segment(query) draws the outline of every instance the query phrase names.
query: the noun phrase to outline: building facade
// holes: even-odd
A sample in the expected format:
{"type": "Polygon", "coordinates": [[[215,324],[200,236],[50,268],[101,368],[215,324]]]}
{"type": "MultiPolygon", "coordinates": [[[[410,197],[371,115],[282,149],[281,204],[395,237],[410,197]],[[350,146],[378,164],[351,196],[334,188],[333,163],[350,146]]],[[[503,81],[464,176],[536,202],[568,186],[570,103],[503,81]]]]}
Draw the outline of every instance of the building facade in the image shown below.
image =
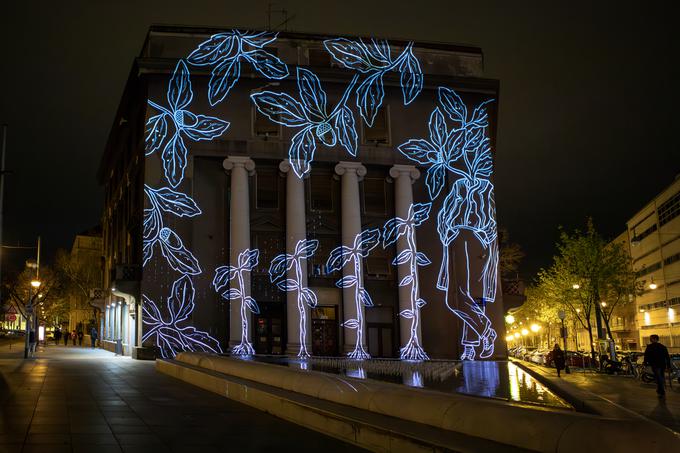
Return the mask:
{"type": "Polygon", "coordinates": [[[71,258],[71,264],[77,269],[83,281],[90,283],[75,294],[69,294],[69,311],[68,326],[64,326],[69,332],[82,330],[85,335],[89,335],[91,325],[99,328],[100,319],[98,301],[93,290],[101,288],[102,262],[102,236],[99,227],[76,235],[70,254],[71,258]]]}
{"type": "Polygon", "coordinates": [[[282,33],[153,26],[129,78],[104,152],[99,177],[107,192],[103,224],[106,297],[104,339],[123,348],[123,354],[171,356],[184,349],[217,352],[330,356],[426,358],[495,358],[505,356],[505,347],[496,348],[497,338],[504,338],[502,303],[498,279],[498,252],[492,172],[499,82],[483,78],[481,49],[449,45],[282,33]]]}
{"type": "Polygon", "coordinates": [[[677,312],[680,308],[680,177],[676,177],[675,180],[627,222],[627,233],[629,238],[631,255],[638,280],[644,288],[644,292],[636,298],[636,315],[639,328],[639,344],[643,346],[649,343],[649,335],[658,334],[662,343],[668,346],[671,351],[680,352],[680,316],[677,312]]]}

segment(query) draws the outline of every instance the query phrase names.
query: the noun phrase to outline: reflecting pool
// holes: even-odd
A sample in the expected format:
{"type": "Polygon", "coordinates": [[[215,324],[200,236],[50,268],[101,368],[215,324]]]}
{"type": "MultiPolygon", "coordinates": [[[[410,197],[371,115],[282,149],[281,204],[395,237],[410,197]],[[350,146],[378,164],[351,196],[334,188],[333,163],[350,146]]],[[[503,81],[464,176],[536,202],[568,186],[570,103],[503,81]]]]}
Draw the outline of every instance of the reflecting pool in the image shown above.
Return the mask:
{"type": "Polygon", "coordinates": [[[479,397],[498,399],[525,404],[546,406],[555,408],[572,409],[571,405],[559,397],[515,364],[507,361],[440,361],[412,362],[384,359],[374,359],[363,361],[358,361],[341,358],[313,358],[306,360],[292,358],[269,356],[255,356],[248,359],[306,370],[310,370],[345,375],[353,378],[378,380],[448,393],[452,392],[479,397]]]}

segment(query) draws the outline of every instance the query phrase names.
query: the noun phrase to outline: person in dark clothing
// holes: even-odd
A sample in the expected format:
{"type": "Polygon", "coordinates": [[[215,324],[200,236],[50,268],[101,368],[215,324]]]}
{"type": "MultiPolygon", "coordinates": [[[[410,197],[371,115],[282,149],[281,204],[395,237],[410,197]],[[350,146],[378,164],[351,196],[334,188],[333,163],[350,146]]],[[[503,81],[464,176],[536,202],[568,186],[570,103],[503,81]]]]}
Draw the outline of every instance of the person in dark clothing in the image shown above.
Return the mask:
{"type": "Polygon", "coordinates": [[[60,328],[57,327],[54,332],[54,335],[55,345],[58,345],[61,339],[61,335],[62,336],[60,328]]]}
{"type": "Polygon", "coordinates": [[[665,369],[670,367],[670,357],[667,348],[659,342],[659,335],[650,335],[650,343],[646,348],[644,355],[644,363],[652,368],[657,386],[657,395],[662,398],[665,396],[665,369]]]}
{"type": "Polygon", "coordinates": [[[30,329],[29,334],[29,357],[33,357],[35,353],[36,346],[35,331],[30,329]]]}
{"type": "Polygon", "coordinates": [[[78,330],[77,335],[79,347],[80,346],[82,347],[83,340],[84,336],[84,334],[82,330],[78,330]]]}
{"type": "Polygon", "coordinates": [[[68,341],[70,337],[70,335],[68,331],[66,329],[63,333],[63,338],[64,346],[66,346],[68,345],[68,341]]]}
{"type": "Polygon", "coordinates": [[[90,333],[91,341],[91,345],[93,349],[95,348],[97,339],[98,339],[98,333],[96,328],[94,327],[92,327],[90,333]]]}
{"type": "Polygon", "coordinates": [[[565,356],[564,351],[560,348],[558,344],[555,344],[553,351],[553,358],[557,372],[557,376],[560,377],[561,370],[565,369],[565,356]]]}
{"type": "Polygon", "coordinates": [[[77,335],[75,330],[73,330],[70,335],[70,338],[71,336],[73,346],[77,345],[76,344],[76,341],[77,335]]]}

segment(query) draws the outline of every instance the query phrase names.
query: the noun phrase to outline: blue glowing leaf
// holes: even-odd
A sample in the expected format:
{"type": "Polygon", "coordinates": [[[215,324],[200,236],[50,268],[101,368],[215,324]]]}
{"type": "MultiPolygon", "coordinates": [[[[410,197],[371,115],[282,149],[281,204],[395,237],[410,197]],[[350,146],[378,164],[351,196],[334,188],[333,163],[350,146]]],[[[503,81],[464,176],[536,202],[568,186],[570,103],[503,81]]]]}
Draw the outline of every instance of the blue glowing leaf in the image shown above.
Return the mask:
{"type": "Polygon", "coordinates": [[[187,60],[190,64],[200,66],[211,65],[224,58],[226,58],[234,47],[234,41],[232,33],[220,33],[212,36],[206,41],[200,44],[199,47],[188,56],[187,60]]]}
{"type": "Polygon", "coordinates": [[[401,77],[400,79],[404,103],[404,105],[410,104],[418,95],[422,91],[423,85],[423,76],[421,67],[419,62],[412,52],[412,48],[409,48],[407,56],[400,66],[401,77]]]}
{"type": "Polygon", "coordinates": [[[291,267],[294,264],[292,260],[290,260],[288,255],[284,253],[276,256],[271,262],[268,272],[270,276],[270,280],[272,283],[276,280],[283,277],[287,269],[291,267]]]}
{"type": "Polygon", "coordinates": [[[439,87],[439,99],[440,103],[451,120],[461,123],[461,125],[465,125],[467,116],[467,109],[463,101],[455,91],[451,89],[443,87],[439,87]]]}
{"type": "Polygon", "coordinates": [[[367,257],[370,251],[377,246],[380,242],[380,230],[376,228],[362,231],[362,233],[355,238],[354,250],[363,258],[367,257]]]}
{"type": "Polygon", "coordinates": [[[289,160],[292,167],[297,176],[301,178],[312,169],[310,164],[313,159],[316,148],[316,143],[314,139],[314,135],[311,128],[308,127],[300,131],[292,138],[289,153],[289,160]]]}
{"type": "Polygon", "coordinates": [[[332,250],[327,261],[326,266],[329,272],[337,271],[342,269],[346,263],[350,261],[352,257],[352,253],[351,249],[345,246],[341,246],[332,250]]]}
{"type": "Polygon", "coordinates": [[[208,98],[211,106],[215,105],[223,100],[238,80],[240,76],[240,62],[237,57],[230,59],[226,59],[218,65],[213,68],[208,87],[208,98]]]}
{"type": "Polygon", "coordinates": [[[155,240],[144,240],[143,243],[143,263],[142,267],[146,266],[150,260],[153,256],[153,248],[156,242],[155,240]]]}
{"type": "Polygon", "coordinates": [[[170,297],[168,297],[167,302],[168,309],[171,317],[171,323],[174,323],[186,320],[194,309],[194,300],[193,302],[195,291],[192,283],[187,275],[184,275],[173,283],[170,297]]]}
{"type": "Polygon", "coordinates": [[[159,212],[155,209],[144,209],[143,236],[144,241],[153,241],[157,237],[160,230],[162,224],[162,220],[159,212]]]}
{"type": "Polygon", "coordinates": [[[383,230],[383,247],[386,247],[396,242],[400,236],[406,233],[408,227],[403,219],[396,217],[388,220],[385,224],[383,230]]]}
{"type": "Polygon", "coordinates": [[[254,47],[261,48],[277,39],[278,33],[270,31],[265,31],[252,34],[247,34],[242,37],[243,41],[254,47]]]}
{"type": "Polygon", "coordinates": [[[351,329],[357,329],[359,326],[360,325],[357,319],[349,319],[342,323],[342,325],[343,327],[351,329]]]}
{"type": "Polygon", "coordinates": [[[358,292],[360,302],[366,307],[373,307],[374,305],[372,300],[368,292],[365,288],[360,288],[358,292]]]}
{"type": "Polygon", "coordinates": [[[182,131],[194,141],[205,140],[210,140],[223,134],[229,126],[229,122],[214,117],[202,115],[195,115],[196,122],[190,126],[186,124],[182,131]]]}
{"type": "Polygon", "coordinates": [[[297,242],[294,254],[295,257],[301,257],[308,258],[312,256],[316,251],[318,249],[319,241],[315,239],[309,240],[302,240],[297,242]]]}
{"type": "Polygon", "coordinates": [[[358,70],[360,72],[364,73],[368,71],[373,67],[370,61],[369,51],[363,43],[349,40],[345,38],[337,38],[324,41],[324,46],[334,59],[340,63],[346,68],[358,70]]]}
{"type": "Polygon", "coordinates": [[[260,313],[260,309],[257,303],[254,298],[250,296],[246,296],[243,302],[251,312],[255,314],[259,314],[260,313]]]}
{"type": "Polygon", "coordinates": [[[327,101],[325,92],[322,89],[318,77],[313,73],[306,69],[298,67],[297,72],[297,82],[298,88],[302,102],[307,111],[319,120],[326,120],[326,105],[327,101]]]}
{"type": "Polygon", "coordinates": [[[414,315],[413,311],[409,309],[406,309],[399,312],[399,316],[403,317],[407,319],[411,319],[415,316],[414,315]]]}
{"type": "Polygon", "coordinates": [[[167,260],[170,266],[175,270],[181,273],[186,274],[196,275],[201,273],[201,269],[197,260],[191,252],[186,249],[182,241],[176,233],[168,228],[164,227],[159,234],[159,241],[162,254],[167,260]]]}
{"type": "Polygon", "coordinates": [[[143,322],[146,324],[160,324],[162,321],[162,315],[160,311],[154,302],[149,299],[146,295],[142,295],[143,303],[142,302],[143,318],[143,322]]]}
{"type": "Polygon", "coordinates": [[[423,253],[419,251],[416,255],[416,261],[418,265],[422,266],[431,264],[431,262],[427,256],[423,253]]]}
{"type": "Polygon", "coordinates": [[[247,249],[240,253],[238,257],[238,268],[240,269],[251,270],[257,265],[259,257],[259,249],[247,249]]]}
{"type": "Polygon", "coordinates": [[[276,93],[268,91],[251,94],[251,98],[255,104],[258,111],[276,123],[291,127],[295,127],[307,124],[309,122],[305,115],[303,106],[293,98],[287,94],[283,93],[276,93]]]}
{"type": "Polygon", "coordinates": [[[146,124],[145,149],[145,153],[147,156],[159,149],[167,134],[167,121],[165,112],[157,115],[150,117],[146,124]]]}
{"type": "Polygon", "coordinates": [[[409,249],[405,249],[400,252],[394,259],[392,263],[392,264],[397,265],[404,264],[410,261],[411,257],[414,253],[409,249]]]}
{"type": "Polygon", "coordinates": [[[418,163],[425,165],[439,162],[439,153],[437,149],[427,141],[422,139],[412,139],[407,142],[399,146],[398,149],[405,157],[418,163]]]}
{"type": "Polygon", "coordinates": [[[417,308],[421,308],[426,305],[426,301],[421,298],[418,298],[416,302],[416,306],[417,308]]]}
{"type": "Polygon", "coordinates": [[[432,205],[432,203],[418,203],[410,205],[408,217],[414,226],[420,226],[424,221],[428,219],[432,205]]]}
{"type": "Polygon", "coordinates": [[[400,281],[399,286],[406,286],[412,283],[413,281],[413,276],[411,275],[407,275],[400,281]]]}
{"type": "Polygon", "coordinates": [[[179,60],[177,65],[170,80],[167,96],[168,102],[173,112],[180,110],[189,105],[193,97],[189,71],[183,60],[179,60]]]}
{"type": "Polygon", "coordinates": [[[285,279],[276,283],[276,285],[280,290],[285,291],[291,291],[299,288],[298,282],[296,280],[292,279],[285,279]]]}
{"type": "Polygon", "coordinates": [[[229,288],[229,289],[223,292],[222,292],[221,296],[225,299],[230,300],[238,299],[242,297],[241,291],[237,288],[229,288]]]}
{"type": "Polygon", "coordinates": [[[385,40],[371,39],[371,46],[366,48],[370,51],[371,56],[382,63],[389,63],[391,60],[391,53],[389,43],[385,40]]]}
{"type": "Polygon", "coordinates": [[[334,124],[339,142],[352,156],[356,156],[358,136],[355,126],[355,120],[352,111],[347,107],[345,106],[340,109],[334,120],[334,124]]]}
{"type": "Polygon", "coordinates": [[[452,164],[463,154],[465,145],[466,130],[465,128],[451,130],[449,133],[444,146],[446,154],[444,160],[452,164]]]}
{"type": "Polygon", "coordinates": [[[189,326],[176,330],[181,336],[180,340],[183,346],[182,350],[198,352],[198,351],[216,353],[222,353],[222,350],[218,340],[210,336],[207,332],[200,331],[191,326],[189,326]]]}
{"type": "Polygon", "coordinates": [[[212,282],[212,286],[214,287],[217,292],[221,292],[223,288],[227,287],[229,285],[229,281],[233,279],[236,275],[236,269],[232,266],[227,265],[218,267],[215,271],[215,275],[212,282]]]}
{"type": "Polygon", "coordinates": [[[167,212],[179,217],[193,217],[202,213],[202,212],[193,199],[183,193],[175,191],[167,187],[165,187],[158,189],[153,189],[148,186],[145,186],[145,190],[152,196],[156,205],[165,212],[167,212]]]}
{"type": "Polygon", "coordinates": [[[435,146],[440,147],[446,143],[448,136],[447,126],[445,120],[444,116],[441,112],[439,108],[435,108],[430,117],[429,124],[429,128],[431,139],[435,146]]]}
{"type": "Polygon", "coordinates": [[[242,54],[253,66],[255,70],[256,70],[268,79],[283,79],[289,75],[289,70],[285,63],[276,56],[269,53],[262,49],[259,49],[248,52],[242,54]]]}
{"type": "Polygon", "coordinates": [[[301,292],[301,296],[304,303],[308,305],[309,307],[313,308],[317,306],[317,297],[316,295],[311,289],[307,288],[303,288],[301,292]]]}
{"type": "Polygon", "coordinates": [[[431,166],[426,173],[426,184],[431,201],[432,200],[436,199],[439,194],[444,186],[445,182],[445,167],[441,164],[431,166]]]}
{"type": "Polygon", "coordinates": [[[364,119],[367,124],[370,128],[373,124],[379,108],[383,102],[384,94],[383,80],[382,79],[383,72],[377,72],[367,78],[359,87],[356,92],[357,96],[357,105],[360,114],[364,119]]]}
{"type": "Polygon", "coordinates": [[[357,277],[353,275],[349,275],[343,277],[336,282],[336,286],[340,288],[347,288],[352,286],[356,284],[357,282],[357,277]]]}
{"type": "Polygon", "coordinates": [[[488,114],[486,108],[486,104],[493,102],[493,99],[489,99],[479,104],[474,110],[472,114],[472,117],[469,122],[469,126],[476,128],[486,128],[488,125],[488,114]]]}
{"type": "Polygon", "coordinates": [[[167,143],[162,153],[163,166],[166,178],[173,188],[178,186],[184,178],[184,172],[187,162],[187,150],[181,136],[177,132],[167,143]]]}

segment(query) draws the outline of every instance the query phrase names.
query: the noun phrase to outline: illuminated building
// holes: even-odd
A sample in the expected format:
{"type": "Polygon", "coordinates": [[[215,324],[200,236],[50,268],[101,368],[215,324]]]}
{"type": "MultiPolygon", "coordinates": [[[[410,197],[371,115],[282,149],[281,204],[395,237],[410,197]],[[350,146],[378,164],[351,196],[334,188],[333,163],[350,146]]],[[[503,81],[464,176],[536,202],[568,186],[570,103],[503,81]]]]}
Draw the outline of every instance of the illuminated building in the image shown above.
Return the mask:
{"type": "Polygon", "coordinates": [[[142,356],[154,348],[169,356],[180,349],[250,353],[365,357],[442,358],[482,358],[503,356],[503,348],[493,349],[498,337],[503,338],[503,310],[497,279],[497,239],[492,177],[498,90],[498,81],[483,79],[481,49],[450,45],[281,33],[153,26],[126,85],[101,165],[100,178],[106,189],[106,208],[103,219],[109,299],[117,304],[116,320],[126,327],[126,353],[142,356]],[[393,221],[404,230],[395,240],[384,240],[393,221]],[[187,288],[191,287],[191,300],[171,296],[178,287],[187,288]],[[258,251],[256,260],[241,261],[244,253],[258,251]],[[179,309],[174,300],[182,300],[182,320],[174,324],[179,309]]]}

